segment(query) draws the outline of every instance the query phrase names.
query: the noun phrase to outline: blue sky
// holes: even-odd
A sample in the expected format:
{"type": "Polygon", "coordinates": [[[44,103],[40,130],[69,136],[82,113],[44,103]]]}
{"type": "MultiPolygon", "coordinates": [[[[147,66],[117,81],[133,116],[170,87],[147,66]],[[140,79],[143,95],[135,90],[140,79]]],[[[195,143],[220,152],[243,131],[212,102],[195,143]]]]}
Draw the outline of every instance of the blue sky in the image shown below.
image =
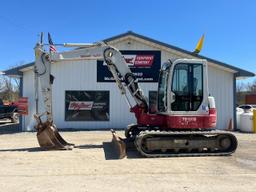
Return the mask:
{"type": "Polygon", "coordinates": [[[201,0],[188,1],[184,0],[173,0],[169,1],[165,0],[131,0],[127,1],[115,0],[102,1],[98,0],[85,1],[81,0],[66,1],[62,0],[51,1],[49,0],[42,1],[26,0],[20,1],[9,0],[7,1],[1,1],[0,12],[0,70],[4,70],[10,67],[23,63],[33,62],[34,56],[33,48],[41,31],[46,32],[51,32],[54,43],[73,42],[93,42],[107,38],[131,30],[137,33],[192,51],[201,35],[205,33],[205,42],[201,54],[233,65],[256,73],[256,1],[222,0],[209,1],[201,0]]]}

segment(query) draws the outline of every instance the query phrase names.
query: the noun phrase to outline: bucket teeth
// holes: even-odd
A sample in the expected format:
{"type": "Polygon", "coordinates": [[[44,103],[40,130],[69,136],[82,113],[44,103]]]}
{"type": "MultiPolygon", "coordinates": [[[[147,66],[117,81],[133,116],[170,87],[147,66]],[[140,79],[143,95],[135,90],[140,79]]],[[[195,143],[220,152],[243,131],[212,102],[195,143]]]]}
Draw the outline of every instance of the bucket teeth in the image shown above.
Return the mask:
{"type": "Polygon", "coordinates": [[[116,133],[115,131],[111,129],[112,135],[112,144],[114,149],[115,149],[118,159],[122,159],[126,157],[127,156],[126,151],[126,145],[124,139],[120,138],[116,133]]]}
{"type": "Polygon", "coordinates": [[[51,122],[47,121],[43,123],[42,122],[38,123],[36,127],[37,131],[37,137],[39,145],[44,149],[51,150],[70,150],[74,148],[74,144],[73,144],[66,142],[63,138],[59,133],[56,127],[51,122]]]}

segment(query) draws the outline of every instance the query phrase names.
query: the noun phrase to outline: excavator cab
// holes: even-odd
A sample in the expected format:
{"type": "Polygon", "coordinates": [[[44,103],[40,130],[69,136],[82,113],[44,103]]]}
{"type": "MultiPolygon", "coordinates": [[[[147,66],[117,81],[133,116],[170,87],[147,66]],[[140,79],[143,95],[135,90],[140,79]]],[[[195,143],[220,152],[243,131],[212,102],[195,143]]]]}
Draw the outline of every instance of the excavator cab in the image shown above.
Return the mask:
{"type": "Polygon", "coordinates": [[[206,128],[210,129],[216,127],[216,115],[215,102],[213,97],[209,96],[208,85],[208,76],[207,61],[200,59],[178,59],[173,62],[169,61],[164,63],[160,71],[158,89],[158,96],[157,103],[158,113],[168,116],[166,124],[167,124],[167,128],[176,128],[191,129],[206,128]],[[174,121],[179,121],[179,125],[175,125],[174,121]],[[186,117],[184,118],[178,118],[179,117],[186,117]],[[201,117],[205,117],[204,119],[201,117]]]}
{"type": "Polygon", "coordinates": [[[184,111],[188,114],[194,114],[198,113],[202,114],[206,114],[208,112],[206,110],[202,110],[202,108],[207,109],[208,103],[208,96],[209,94],[208,89],[207,66],[205,60],[191,59],[178,59],[172,63],[171,61],[164,63],[159,75],[158,98],[158,110],[161,114],[167,112],[171,114],[179,114],[184,111]],[[200,106],[204,105],[204,107],[200,106]]]}

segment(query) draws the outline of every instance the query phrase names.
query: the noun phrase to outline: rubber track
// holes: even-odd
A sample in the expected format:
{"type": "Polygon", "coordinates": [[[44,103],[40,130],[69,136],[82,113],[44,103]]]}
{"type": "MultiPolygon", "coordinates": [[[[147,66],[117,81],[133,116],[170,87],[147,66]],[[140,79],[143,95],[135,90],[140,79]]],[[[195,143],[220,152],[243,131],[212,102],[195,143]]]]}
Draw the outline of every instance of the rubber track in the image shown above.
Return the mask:
{"type": "Polygon", "coordinates": [[[158,131],[154,131],[150,130],[152,131],[141,131],[139,135],[136,138],[134,142],[135,144],[135,146],[138,151],[142,156],[151,158],[162,157],[186,157],[205,156],[226,156],[231,154],[235,152],[236,149],[238,144],[237,139],[232,133],[224,131],[218,131],[214,130],[208,131],[162,131],[156,130],[158,131]],[[235,138],[235,142],[234,144],[235,146],[233,150],[228,152],[209,152],[205,153],[201,152],[195,153],[191,152],[186,153],[182,153],[164,154],[149,154],[144,152],[141,147],[141,143],[144,136],[149,135],[147,134],[160,135],[158,136],[165,135],[190,135],[203,135],[205,136],[210,135],[214,135],[216,136],[220,134],[228,134],[234,137],[235,138]]]}

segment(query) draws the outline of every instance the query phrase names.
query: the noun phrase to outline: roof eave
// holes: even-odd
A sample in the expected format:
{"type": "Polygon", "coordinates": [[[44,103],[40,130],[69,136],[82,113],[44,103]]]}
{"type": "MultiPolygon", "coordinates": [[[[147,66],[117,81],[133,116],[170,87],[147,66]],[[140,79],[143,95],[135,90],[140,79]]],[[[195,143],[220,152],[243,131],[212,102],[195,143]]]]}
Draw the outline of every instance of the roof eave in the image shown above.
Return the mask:
{"type": "Polygon", "coordinates": [[[26,68],[30,67],[34,65],[34,62],[32,62],[30,63],[16,67],[3,71],[4,73],[4,75],[11,76],[22,76],[23,74],[24,73],[20,70],[22,70],[26,68]]]}

